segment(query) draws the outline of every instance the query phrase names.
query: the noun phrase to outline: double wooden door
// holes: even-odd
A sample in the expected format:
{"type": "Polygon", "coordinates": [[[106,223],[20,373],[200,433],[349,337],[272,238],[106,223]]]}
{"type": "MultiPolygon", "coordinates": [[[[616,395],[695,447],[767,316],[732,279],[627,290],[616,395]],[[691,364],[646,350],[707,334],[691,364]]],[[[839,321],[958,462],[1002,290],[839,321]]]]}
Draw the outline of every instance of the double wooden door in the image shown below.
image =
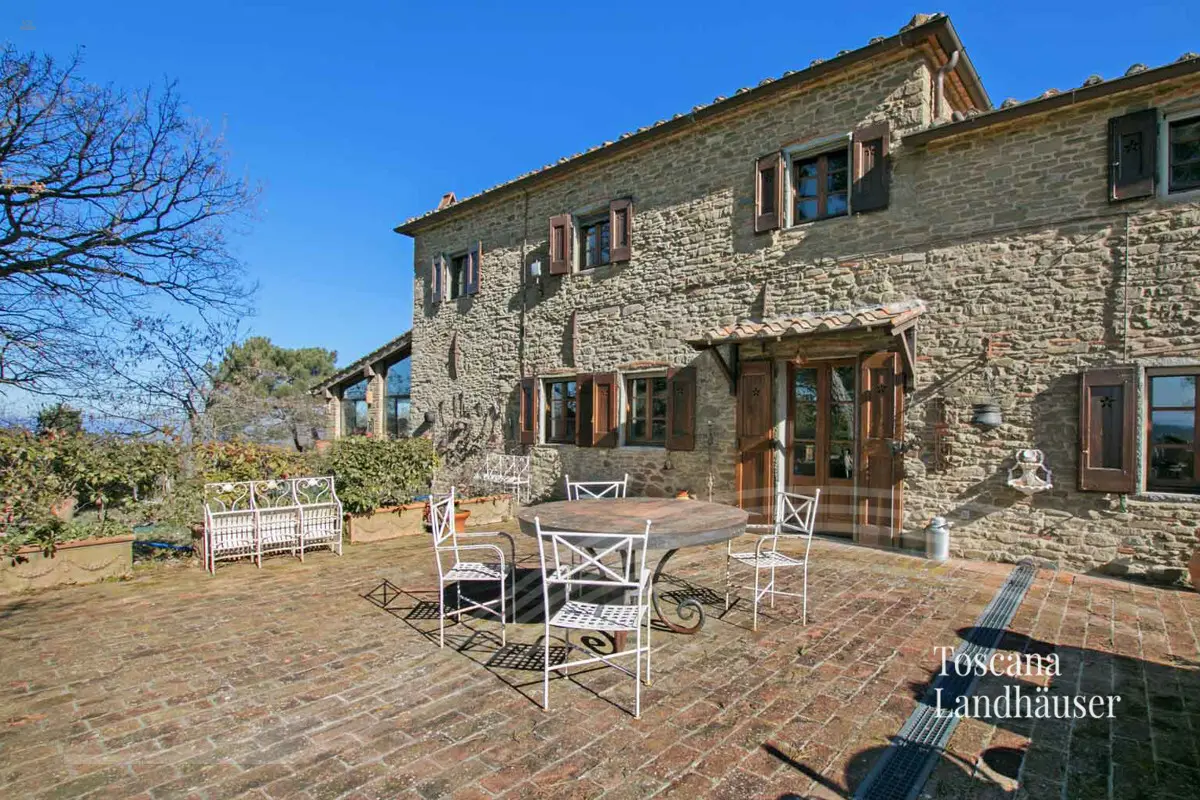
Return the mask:
{"type": "Polygon", "coordinates": [[[788,365],[786,401],[784,441],[776,443],[771,361],[743,362],[738,387],[739,498],[756,522],[771,518],[774,487],[779,483],[801,492],[821,488],[817,531],[880,545],[899,545],[902,501],[902,459],[897,445],[902,439],[902,380],[897,353],[883,352],[853,358],[788,365]],[[774,472],[776,450],[783,454],[784,473],[777,483],[774,472]]]}

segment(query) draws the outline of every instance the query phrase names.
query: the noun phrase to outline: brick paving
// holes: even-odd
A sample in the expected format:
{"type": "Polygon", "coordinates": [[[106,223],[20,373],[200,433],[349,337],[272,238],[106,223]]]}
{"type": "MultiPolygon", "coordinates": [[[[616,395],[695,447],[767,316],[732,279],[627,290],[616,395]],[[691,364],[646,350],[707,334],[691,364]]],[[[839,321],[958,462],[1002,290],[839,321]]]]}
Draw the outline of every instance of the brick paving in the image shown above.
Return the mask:
{"type": "MultiPolygon", "coordinates": [[[[424,540],[413,539],[345,548],[345,557],[313,553],[303,564],[276,557],[263,566],[226,565],[213,578],[197,568],[153,569],[131,582],[80,587],[0,599],[0,797],[188,798],[681,797],[848,797],[919,700],[939,661],[934,646],[955,646],[1007,575],[1010,566],[955,561],[941,566],[905,556],[826,542],[814,544],[809,626],[803,627],[794,601],[784,600],[750,632],[748,609],[738,607],[693,637],[655,632],[654,683],[643,691],[643,719],[632,719],[632,680],[607,668],[552,682],[550,712],[541,711],[536,624],[509,625],[510,647],[497,655],[496,623],[476,618],[448,629],[448,647],[439,651],[427,593],[402,594],[384,608],[365,597],[384,580],[409,590],[433,585],[432,557],[424,540]]],[[[1042,571],[1022,605],[1003,646],[1013,651],[1059,653],[1062,673],[1048,682],[1055,694],[1120,694],[1115,720],[963,720],[924,791],[929,797],[1179,798],[1200,796],[1200,594],[1042,571]]],[[[720,582],[721,550],[681,552],[668,572],[713,599],[720,582]]],[[[1013,679],[988,677],[979,692],[995,696],[1013,679]]],[[[536,567],[529,541],[517,535],[525,569],[536,567]]]]}

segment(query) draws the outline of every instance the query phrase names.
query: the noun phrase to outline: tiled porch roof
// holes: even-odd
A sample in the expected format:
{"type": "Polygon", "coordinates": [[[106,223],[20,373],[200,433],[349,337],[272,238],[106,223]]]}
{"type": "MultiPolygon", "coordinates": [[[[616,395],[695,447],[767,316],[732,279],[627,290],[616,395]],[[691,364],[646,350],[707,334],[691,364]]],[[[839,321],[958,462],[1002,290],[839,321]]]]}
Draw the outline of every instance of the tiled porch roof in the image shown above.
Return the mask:
{"type": "Polygon", "coordinates": [[[694,347],[701,348],[717,344],[776,339],[824,333],[841,332],[887,326],[894,328],[901,327],[927,311],[925,304],[920,299],[847,310],[838,310],[807,313],[803,315],[766,320],[748,319],[708,331],[698,338],[689,341],[694,347]]]}

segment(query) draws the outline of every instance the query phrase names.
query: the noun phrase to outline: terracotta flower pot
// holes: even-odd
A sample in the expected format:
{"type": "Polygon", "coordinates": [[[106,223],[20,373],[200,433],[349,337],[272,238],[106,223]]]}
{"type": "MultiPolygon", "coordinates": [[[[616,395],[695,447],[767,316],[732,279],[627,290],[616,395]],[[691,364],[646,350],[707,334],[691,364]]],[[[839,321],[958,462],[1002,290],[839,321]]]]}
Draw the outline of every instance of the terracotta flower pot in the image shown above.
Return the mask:
{"type": "Polygon", "coordinates": [[[456,511],[454,516],[455,520],[455,530],[460,531],[465,529],[467,519],[468,519],[472,511],[466,510],[462,511],[456,511]]]}

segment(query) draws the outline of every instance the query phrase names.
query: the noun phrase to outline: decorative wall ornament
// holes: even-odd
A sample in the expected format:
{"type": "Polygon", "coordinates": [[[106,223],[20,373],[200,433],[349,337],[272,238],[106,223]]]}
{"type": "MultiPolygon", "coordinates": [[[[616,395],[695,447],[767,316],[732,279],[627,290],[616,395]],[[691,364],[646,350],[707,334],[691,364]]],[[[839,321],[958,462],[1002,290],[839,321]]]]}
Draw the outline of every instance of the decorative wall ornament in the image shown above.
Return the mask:
{"type": "Polygon", "coordinates": [[[1016,452],[1016,462],[1009,470],[1008,485],[1025,495],[1030,496],[1047,490],[1053,487],[1051,471],[1044,465],[1044,454],[1039,449],[1023,449],[1016,452]]]}

